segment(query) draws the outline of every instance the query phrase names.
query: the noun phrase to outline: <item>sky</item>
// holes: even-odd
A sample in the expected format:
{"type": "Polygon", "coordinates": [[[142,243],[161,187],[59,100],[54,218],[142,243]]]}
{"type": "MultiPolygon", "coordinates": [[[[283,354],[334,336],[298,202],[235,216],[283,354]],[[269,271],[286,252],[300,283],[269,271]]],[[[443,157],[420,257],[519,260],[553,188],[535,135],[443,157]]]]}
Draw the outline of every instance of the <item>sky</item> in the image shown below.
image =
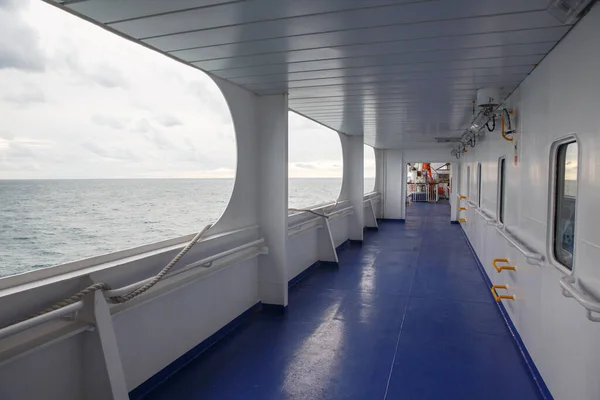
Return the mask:
{"type": "MultiPolygon", "coordinates": [[[[0,0],[0,179],[155,178],[229,178],[235,176],[236,154],[234,127],[226,103],[215,83],[205,74],[124,39],[38,0],[0,0]]],[[[342,173],[342,151],[337,133],[294,113],[289,114],[289,177],[340,177],[342,173]]],[[[365,175],[374,176],[374,158],[372,149],[368,147],[365,151],[365,175]]]]}

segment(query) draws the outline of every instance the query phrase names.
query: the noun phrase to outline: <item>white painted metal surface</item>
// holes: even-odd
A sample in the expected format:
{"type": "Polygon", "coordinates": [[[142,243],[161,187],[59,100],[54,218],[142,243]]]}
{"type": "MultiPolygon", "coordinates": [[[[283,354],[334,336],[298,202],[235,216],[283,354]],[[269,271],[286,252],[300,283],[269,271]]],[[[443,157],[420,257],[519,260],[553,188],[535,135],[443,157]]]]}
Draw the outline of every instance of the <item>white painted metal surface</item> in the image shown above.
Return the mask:
{"type": "MultiPolygon", "coordinates": [[[[598,122],[600,83],[597,72],[600,68],[600,54],[597,50],[600,33],[600,6],[596,5],[590,12],[544,60],[508,100],[507,106],[515,109],[515,117],[518,164],[514,163],[514,144],[503,139],[498,132],[490,133],[461,159],[461,176],[465,178],[467,165],[475,172],[477,163],[482,162],[482,210],[489,216],[496,216],[498,196],[498,159],[506,156],[505,231],[470,210],[464,227],[493,284],[509,284],[517,299],[505,305],[536,365],[555,399],[597,400],[600,395],[600,385],[595,372],[600,369],[600,323],[596,322],[597,301],[600,297],[600,242],[599,237],[600,215],[597,211],[597,200],[600,195],[600,163],[597,156],[600,152],[600,126],[598,122]],[[577,136],[579,149],[577,207],[573,272],[554,264],[551,235],[553,171],[551,157],[553,143],[571,135],[577,136]],[[490,262],[495,258],[507,258],[518,267],[517,271],[497,274],[490,262]],[[512,237],[503,233],[512,232],[526,248],[516,248],[511,245],[512,237]],[[529,253],[536,253],[544,259],[532,260],[529,253]]],[[[466,193],[467,181],[461,181],[461,193],[466,193]]],[[[476,187],[476,174],[472,174],[471,188],[476,187]]]]}
{"type": "MultiPolygon", "coordinates": [[[[502,97],[511,92],[569,29],[547,11],[548,0],[515,0],[493,1],[469,0],[309,0],[305,1],[281,0],[227,1],[222,0],[120,1],[85,0],[64,2],[66,9],[163,53],[262,95],[289,92],[290,108],[337,130],[353,135],[365,135],[366,142],[379,148],[400,148],[407,142],[432,142],[435,136],[455,136],[465,128],[476,90],[484,86],[502,87],[502,97]]],[[[46,0],[53,5],[63,1],[46,0]]]]}
{"type": "MultiPolygon", "coordinates": [[[[237,178],[230,203],[208,238],[186,256],[186,264],[203,263],[206,258],[265,237],[270,254],[251,253],[197,279],[196,271],[185,271],[130,304],[109,306],[100,298],[74,321],[51,320],[0,341],[0,392],[3,398],[118,398],[142,383],[259,301],[286,306],[288,281],[317,261],[337,261],[334,248],[350,238],[360,241],[367,217],[405,218],[406,162],[449,162],[449,147],[430,143],[434,136],[453,135],[465,128],[477,87],[499,84],[507,95],[522,81],[507,103],[516,109],[519,164],[512,166],[513,146],[492,133],[458,163],[452,163],[452,194],[466,191],[466,168],[482,163],[482,202],[478,208],[472,203],[463,226],[494,284],[509,284],[517,299],[506,307],[555,398],[597,400],[600,392],[596,371],[600,370],[600,325],[582,310],[595,311],[600,281],[597,200],[600,195],[598,108],[600,54],[596,51],[600,30],[600,10],[598,6],[523,80],[569,28],[546,13],[547,0],[509,1],[285,0],[226,1],[222,0],[120,1],[83,0],[66,3],[71,10],[182,61],[210,72],[223,92],[235,123],[238,151],[237,178]],[[351,136],[343,135],[344,179],[341,200],[331,218],[317,223],[305,215],[287,215],[287,106],[351,136]],[[553,141],[575,134],[580,142],[580,178],[575,253],[573,274],[554,266],[548,243],[551,185],[549,154],[553,141]],[[381,202],[373,195],[363,196],[363,140],[378,147],[376,190],[381,192],[381,202]],[[489,220],[497,206],[497,165],[499,156],[507,159],[506,215],[502,230],[489,220]],[[504,274],[492,273],[491,259],[500,257],[513,259],[519,270],[504,274]],[[140,364],[140,356],[150,349],[154,352],[140,364]],[[289,230],[309,226],[297,236],[289,230]],[[64,365],[60,371],[39,365],[64,365]]],[[[93,282],[106,281],[115,287],[144,279],[163,265],[185,244],[184,238],[0,281],[0,327],[93,282]]],[[[451,196],[451,220],[458,218],[457,196],[451,196]]],[[[474,172],[469,185],[477,187],[474,172]]]]}
{"type": "Polygon", "coordinates": [[[0,329],[0,340],[16,334],[54,319],[73,314],[80,310],[83,306],[83,301],[74,303],[57,310],[39,316],[24,320],[0,329]]]}

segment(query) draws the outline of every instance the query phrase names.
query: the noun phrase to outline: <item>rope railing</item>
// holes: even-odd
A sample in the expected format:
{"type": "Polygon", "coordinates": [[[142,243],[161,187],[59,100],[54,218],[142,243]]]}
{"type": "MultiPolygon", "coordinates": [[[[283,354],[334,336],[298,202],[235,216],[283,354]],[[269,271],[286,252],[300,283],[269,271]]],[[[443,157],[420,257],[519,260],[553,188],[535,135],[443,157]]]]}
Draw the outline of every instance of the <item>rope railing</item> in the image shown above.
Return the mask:
{"type": "MultiPolygon", "coordinates": [[[[78,292],[73,295],[58,302],[49,307],[42,310],[25,318],[16,324],[0,329],[0,337],[7,336],[8,328],[21,324],[25,324],[30,320],[36,318],[38,322],[37,324],[45,322],[47,320],[38,318],[47,315],[52,319],[72,312],[71,309],[77,305],[79,309],[83,299],[87,296],[97,291],[112,291],[110,285],[104,282],[99,282],[91,285],[78,292]]],[[[196,234],[192,240],[156,275],[139,283],[140,285],[127,292],[122,295],[107,297],[108,302],[117,304],[127,302],[135,298],[144,293],[153,287],[164,278],[167,274],[181,259],[205,234],[213,225],[209,224],[196,234]]]]}
{"type": "Polygon", "coordinates": [[[288,208],[288,211],[299,212],[305,212],[313,214],[327,219],[329,216],[330,212],[334,210],[337,206],[338,204],[338,200],[336,200],[333,205],[328,207],[329,208],[322,208],[323,212],[321,213],[318,212],[313,209],[307,209],[309,208],[304,209],[298,208],[288,208]]]}

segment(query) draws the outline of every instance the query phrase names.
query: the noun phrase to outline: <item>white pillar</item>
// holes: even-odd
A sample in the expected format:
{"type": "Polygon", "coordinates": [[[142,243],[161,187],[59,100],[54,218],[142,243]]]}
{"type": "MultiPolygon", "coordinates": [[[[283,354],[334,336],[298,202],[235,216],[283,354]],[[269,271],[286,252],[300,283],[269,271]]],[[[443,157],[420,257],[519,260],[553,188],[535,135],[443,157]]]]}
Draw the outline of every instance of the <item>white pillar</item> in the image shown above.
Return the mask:
{"type": "Polygon", "coordinates": [[[258,226],[260,236],[264,238],[270,253],[258,257],[257,299],[264,304],[286,307],[288,301],[287,240],[288,194],[288,95],[284,94],[258,96],[240,87],[218,78],[212,77],[220,88],[228,104],[236,131],[237,157],[236,179],[231,199],[227,208],[217,224],[210,231],[211,235],[251,226],[258,226]]]}
{"type": "Polygon", "coordinates": [[[385,200],[385,181],[384,154],[385,154],[383,149],[375,149],[374,154],[375,152],[376,175],[375,184],[375,188],[374,190],[381,193],[381,197],[380,202],[376,216],[378,218],[384,218],[385,200]]]}
{"type": "Polygon", "coordinates": [[[453,162],[450,167],[451,171],[450,170],[451,184],[450,190],[451,192],[450,196],[451,214],[451,221],[458,221],[458,205],[459,207],[458,197],[460,185],[460,164],[457,162],[453,162]]]}
{"type": "Polygon", "coordinates": [[[259,295],[262,303],[286,307],[288,302],[287,245],[288,233],[287,229],[288,207],[288,100],[287,95],[271,95],[258,97],[257,101],[258,147],[259,161],[257,179],[259,202],[259,224],[263,235],[268,243],[269,253],[260,257],[259,270],[259,295]]]}
{"type": "Polygon", "coordinates": [[[405,164],[403,161],[403,154],[401,150],[383,150],[383,165],[384,175],[383,182],[384,188],[383,192],[384,206],[383,217],[386,219],[399,220],[404,219],[406,188],[405,164]]]}
{"type": "Polygon", "coordinates": [[[348,200],[353,207],[355,213],[350,218],[350,223],[348,229],[350,240],[363,241],[364,212],[363,200],[364,196],[364,137],[361,135],[348,135],[340,134],[342,144],[343,156],[343,180],[340,200],[348,200]]]}

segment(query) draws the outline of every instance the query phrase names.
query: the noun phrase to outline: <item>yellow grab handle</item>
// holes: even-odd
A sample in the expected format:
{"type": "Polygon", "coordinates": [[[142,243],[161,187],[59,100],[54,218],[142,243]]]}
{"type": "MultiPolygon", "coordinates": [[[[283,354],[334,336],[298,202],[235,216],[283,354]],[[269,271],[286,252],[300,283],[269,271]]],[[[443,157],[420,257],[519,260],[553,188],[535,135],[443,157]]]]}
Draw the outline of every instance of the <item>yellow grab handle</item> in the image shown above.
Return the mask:
{"type": "Polygon", "coordinates": [[[466,222],[468,221],[464,218],[460,218],[459,217],[458,222],[464,223],[462,222],[466,222]]]}
{"type": "Polygon", "coordinates": [[[467,211],[467,208],[463,207],[461,207],[460,206],[459,211],[467,211]]]}
{"type": "Polygon", "coordinates": [[[459,195],[459,199],[467,199],[467,196],[459,195]]]}
{"type": "Polygon", "coordinates": [[[496,291],[497,289],[501,289],[508,290],[508,289],[507,285],[494,285],[491,287],[491,291],[496,301],[499,302],[503,299],[506,299],[515,300],[515,296],[513,295],[498,295],[496,291]]]}
{"type": "Polygon", "coordinates": [[[509,263],[508,259],[504,258],[497,258],[492,261],[492,263],[497,272],[499,273],[503,270],[509,270],[516,271],[516,267],[511,265],[507,265],[498,267],[496,263],[509,263]]]}
{"type": "Polygon", "coordinates": [[[502,115],[501,120],[501,134],[503,138],[507,141],[513,142],[513,138],[510,138],[506,135],[505,130],[504,115],[502,115]]]}

